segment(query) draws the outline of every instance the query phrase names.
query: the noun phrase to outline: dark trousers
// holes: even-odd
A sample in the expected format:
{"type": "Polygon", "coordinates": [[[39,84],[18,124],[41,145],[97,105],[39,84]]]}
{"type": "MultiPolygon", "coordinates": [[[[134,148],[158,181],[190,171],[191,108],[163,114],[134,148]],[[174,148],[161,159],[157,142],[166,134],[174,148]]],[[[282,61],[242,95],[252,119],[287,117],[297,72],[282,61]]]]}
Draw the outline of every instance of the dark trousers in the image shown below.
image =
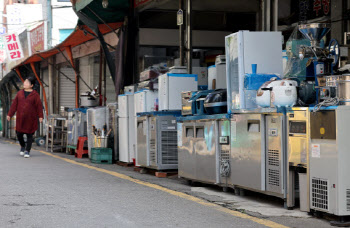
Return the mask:
{"type": "Polygon", "coordinates": [[[29,134],[25,133],[17,132],[17,137],[19,141],[22,148],[25,148],[26,151],[30,152],[32,146],[33,140],[33,134],[29,134]],[[23,135],[26,134],[27,138],[27,142],[25,143],[23,135]]]}

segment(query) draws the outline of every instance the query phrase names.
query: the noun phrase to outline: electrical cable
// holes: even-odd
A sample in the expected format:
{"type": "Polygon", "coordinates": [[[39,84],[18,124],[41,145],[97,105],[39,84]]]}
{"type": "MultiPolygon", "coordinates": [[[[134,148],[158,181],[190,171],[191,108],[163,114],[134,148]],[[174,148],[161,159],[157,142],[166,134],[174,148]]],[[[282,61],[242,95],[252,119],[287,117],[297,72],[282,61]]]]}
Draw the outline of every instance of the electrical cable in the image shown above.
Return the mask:
{"type": "Polygon", "coordinates": [[[339,101],[339,98],[337,97],[333,98],[329,98],[321,102],[315,106],[313,110],[313,114],[314,114],[319,111],[323,107],[334,106],[338,105],[339,101]]]}

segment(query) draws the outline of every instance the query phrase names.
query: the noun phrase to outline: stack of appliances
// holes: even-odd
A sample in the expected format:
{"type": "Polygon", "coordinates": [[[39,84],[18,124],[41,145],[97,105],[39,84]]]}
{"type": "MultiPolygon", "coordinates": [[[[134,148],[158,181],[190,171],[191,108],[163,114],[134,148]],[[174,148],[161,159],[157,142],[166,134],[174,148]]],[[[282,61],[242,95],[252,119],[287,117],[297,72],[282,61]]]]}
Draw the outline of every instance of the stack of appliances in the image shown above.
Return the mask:
{"type": "Polygon", "coordinates": [[[186,69],[182,67],[175,67],[171,69],[171,73],[164,74],[158,77],[158,92],[154,92],[149,90],[140,91],[135,94],[135,114],[137,114],[136,132],[137,138],[137,157],[136,162],[138,166],[159,170],[178,169],[177,132],[177,124],[176,117],[181,116],[181,93],[185,91],[198,89],[198,76],[194,74],[186,74],[186,69]]]}
{"type": "Polygon", "coordinates": [[[135,147],[136,137],[134,129],[135,129],[135,125],[134,104],[134,94],[132,90],[128,90],[131,91],[118,96],[118,120],[119,128],[118,126],[119,132],[119,161],[126,163],[133,163],[135,158],[135,147]]]}
{"type": "Polygon", "coordinates": [[[217,184],[225,187],[229,186],[231,182],[230,178],[230,166],[229,162],[230,156],[230,120],[227,111],[227,94],[226,89],[219,89],[215,90],[191,91],[182,93],[182,117],[177,118],[178,123],[177,128],[178,128],[179,170],[179,176],[190,180],[213,184],[217,184]]]}
{"type": "MultiPolygon", "coordinates": [[[[222,75],[215,75],[215,70],[209,67],[209,89],[226,88],[227,83],[227,89],[211,91],[207,94],[203,105],[205,112],[200,115],[192,110],[200,110],[199,106],[188,101],[193,100],[198,93],[191,92],[183,93],[183,111],[187,116],[179,118],[179,175],[188,179],[215,184],[225,187],[232,187],[236,189],[248,189],[285,198],[285,159],[286,155],[285,144],[285,116],[273,108],[259,109],[255,100],[257,91],[261,85],[272,77],[279,77],[283,74],[282,59],[282,36],[280,32],[257,32],[241,31],[226,37],[226,80],[222,80],[222,75]],[[259,74],[252,70],[252,64],[256,64],[259,68],[259,74]],[[259,41],[267,41],[262,45],[259,41]],[[259,80],[259,85],[253,84],[259,80]],[[222,87],[219,83],[223,83],[222,87]]],[[[224,58],[219,56],[216,65],[216,69],[220,65],[224,65],[224,58]]]]}
{"type": "Polygon", "coordinates": [[[252,74],[252,64],[257,64],[260,74],[275,74],[279,76],[283,76],[282,51],[282,36],[281,32],[260,32],[240,31],[226,37],[226,67],[227,71],[226,75],[227,81],[228,112],[234,114],[235,110],[246,109],[255,109],[257,105],[244,95],[244,79],[247,74],[252,74]]]}
{"type": "Polygon", "coordinates": [[[231,183],[238,193],[247,189],[278,197],[284,199],[286,208],[288,204],[287,151],[286,144],[287,124],[285,112],[285,108],[292,106],[296,103],[296,84],[289,80],[280,80],[283,76],[282,45],[281,32],[258,32],[240,31],[226,37],[227,82],[228,112],[232,114],[231,119],[230,163],[231,169],[231,183]],[[258,42],[263,39],[263,43],[258,42]]]}
{"type": "Polygon", "coordinates": [[[295,200],[299,194],[301,210],[323,212],[342,217],[350,215],[350,182],[347,176],[350,158],[348,153],[349,141],[346,137],[349,133],[350,111],[348,100],[348,75],[332,75],[339,58],[339,46],[336,41],[332,40],[328,48],[319,47],[320,42],[330,29],[330,24],[315,24],[300,25],[299,29],[302,34],[311,41],[311,46],[301,46],[299,52],[301,57],[310,58],[306,69],[305,82],[299,85],[299,97],[306,107],[294,108],[290,109],[287,114],[288,122],[288,158],[289,168],[288,183],[300,186],[288,188],[290,197],[295,200]],[[307,87],[308,84],[314,85],[315,89],[310,91],[307,87]]]}
{"type": "Polygon", "coordinates": [[[141,140],[138,135],[139,123],[138,116],[137,118],[138,113],[147,113],[155,111],[157,111],[158,101],[158,91],[154,91],[146,89],[145,89],[135,93],[134,98],[134,117],[135,123],[134,134],[136,137],[135,144],[134,149],[135,147],[135,153],[136,165],[138,166],[140,165],[138,156],[141,154],[146,154],[145,150],[138,151],[138,148],[141,140]]]}

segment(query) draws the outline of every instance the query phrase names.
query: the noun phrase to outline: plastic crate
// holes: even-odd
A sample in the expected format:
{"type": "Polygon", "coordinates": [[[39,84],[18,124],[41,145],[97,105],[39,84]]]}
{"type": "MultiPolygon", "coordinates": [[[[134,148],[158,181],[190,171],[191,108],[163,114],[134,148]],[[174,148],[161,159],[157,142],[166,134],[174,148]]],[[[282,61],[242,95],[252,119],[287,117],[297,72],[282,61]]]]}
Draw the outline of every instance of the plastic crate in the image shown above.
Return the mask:
{"type": "Polygon", "coordinates": [[[105,164],[112,164],[112,149],[110,148],[92,148],[91,151],[91,157],[90,159],[92,163],[105,164]]]}

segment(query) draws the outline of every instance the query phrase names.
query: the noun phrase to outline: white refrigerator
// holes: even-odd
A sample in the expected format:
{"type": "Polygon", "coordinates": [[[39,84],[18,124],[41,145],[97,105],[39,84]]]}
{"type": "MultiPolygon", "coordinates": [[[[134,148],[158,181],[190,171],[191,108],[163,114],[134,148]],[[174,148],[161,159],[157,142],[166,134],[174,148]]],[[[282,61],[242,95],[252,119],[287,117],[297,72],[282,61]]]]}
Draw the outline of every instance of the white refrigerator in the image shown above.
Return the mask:
{"type": "Polygon", "coordinates": [[[119,140],[119,161],[127,163],[131,163],[135,157],[134,145],[135,143],[135,135],[132,129],[136,126],[134,122],[135,118],[133,114],[134,112],[134,94],[124,94],[118,96],[118,108],[119,140]]]}
{"type": "Polygon", "coordinates": [[[282,36],[281,32],[260,32],[240,31],[225,37],[226,61],[227,98],[228,112],[231,113],[238,109],[248,109],[256,106],[255,104],[244,97],[244,78],[246,74],[252,74],[252,64],[257,64],[257,72],[260,74],[277,74],[283,77],[282,48],[282,36]]]}
{"type": "Polygon", "coordinates": [[[159,76],[159,111],[176,110],[182,110],[182,100],[181,93],[188,91],[198,91],[198,78],[196,74],[179,74],[167,73],[159,76]]]}

